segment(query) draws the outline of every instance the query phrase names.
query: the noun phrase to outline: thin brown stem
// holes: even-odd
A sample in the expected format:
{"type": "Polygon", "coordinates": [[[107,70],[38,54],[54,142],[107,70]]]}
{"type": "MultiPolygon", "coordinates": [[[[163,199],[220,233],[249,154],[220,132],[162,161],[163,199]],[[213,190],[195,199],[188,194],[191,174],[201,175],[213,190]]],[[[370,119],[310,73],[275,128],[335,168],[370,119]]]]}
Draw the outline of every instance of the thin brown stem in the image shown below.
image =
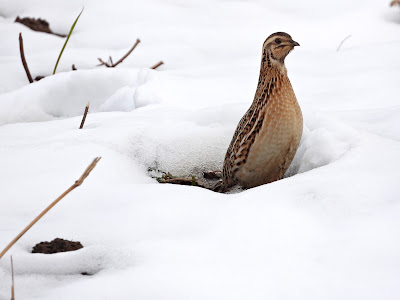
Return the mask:
{"type": "Polygon", "coordinates": [[[20,52],[22,63],[29,81],[31,83],[33,83],[33,80],[28,67],[25,57],[23,43],[22,33],[19,33],[19,42],[20,52]]]}
{"type": "Polygon", "coordinates": [[[84,125],[86,118],[86,117],[88,113],[90,102],[88,102],[87,107],[86,105],[84,113],[79,129],[82,129],[84,125]]]}
{"type": "Polygon", "coordinates": [[[72,65],[72,70],[74,71],[78,70],[77,69],[73,63],[72,65]]]}
{"type": "Polygon", "coordinates": [[[140,42],[140,41],[138,38],[135,43],[129,51],[120,59],[114,64],[112,60],[111,56],[109,57],[110,63],[105,62],[100,58],[97,59],[100,61],[100,65],[104,65],[109,68],[111,67],[115,67],[124,61],[132,52],[137,46],[140,42]]]}
{"type": "Polygon", "coordinates": [[[69,193],[77,187],[80,186],[90,173],[95,167],[98,162],[101,158],[102,157],[96,157],[92,162],[86,169],[79,179],[75,181],[75,183],[62,194],[55,200],[44,210],[29,224],[12,240],[0,254],[0,260],[8,250],[38,221],[52,208],[62,199],[69,193]]]}
{"type": "Polygon", "coordinates": [[[114,64],[112,64],[112,67],[115,67],[122,62],[123,62],[123,60],[127,58],[137,46],[140,42],[140,41],[138,38],[135,43],[129,51],[120,59],[114,64]]]}
{"type": "Polygon", "coordinates": [[[100,61],[100,65],[105,65],[107,67],[112,67],[112,66],[105,62],[100,58],[97,59],[100,61]]]}
{"type": "Polygon", "coordinates": [[[155,69],[164,64],[164,63],[165,62],[161,61],[151,67],[151,69],[155,69]]]}

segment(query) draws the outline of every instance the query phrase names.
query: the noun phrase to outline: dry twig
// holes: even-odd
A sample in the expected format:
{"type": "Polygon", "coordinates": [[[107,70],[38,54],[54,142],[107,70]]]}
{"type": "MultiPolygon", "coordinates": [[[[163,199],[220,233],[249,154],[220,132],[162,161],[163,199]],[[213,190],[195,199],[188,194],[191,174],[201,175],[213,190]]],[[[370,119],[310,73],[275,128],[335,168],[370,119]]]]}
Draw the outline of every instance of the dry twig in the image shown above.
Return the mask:
{"type": "Polygon", "coordinates": [[[114,64],[113,64],[111,56],[110,57],[110,64],[106,62],[105,62],[100,58],[98,58],[101,64],[99,65],[105,65],[107,67],[115,67],[121,63],[128,57],[137,46],[140,42],[140,41],[138,38],[135,43],[129,51],[120,59],[114,64]]]}
{"type": "Polygon", "coordinates": [[[90,102],[88,102],[87,107],[86,105],[84,113],[79,129],[82,129],[84,125],[86,118],[89,108],[90,102]]]}
{"type": "Polygon", "coordinates": [[[107,67],[111,67],[113,66],[105,62],[100,58],[97,59],[101,62],[100,63],[99,66],[104,65],[107,67]]]}
{"type": "Polygon", "coordinates": [[[29,81],[31,83],[33,83],[33,80],[28,67],[25,57],[24,53],[23,42],[22,33],[19,33],[19,42],[20,52],[22,63],[29,81]]]}
{"type": "Polygon", "coordinates": [[[339,51],[341,47],[347,39],[348,39],[353,35],[349,35],[343,39],[337,48],[336,52],[337,51],[338,52],[339,51]]]}
{"type": "Polygon", "coordinates": [[[0,259],[26,232],[52,208],[62,199],[69,193],[76,188],[80,186],[90,173],[95,167],[98,162],[101,158],[102,157],[96,157],[92,162],[86,169],[79,179],[75,181],[75,183],[62,194],[55,200],[44,210],[27,226],[12,240],[0,254],[0,259]]]}
{"type": "Polygon", "coordinates": [[[196,180],[197,179],[191,178],[193,179],[181,178],[169,178],[158,182],[163,183],[177,184],[181,185],[197,186],[199,185],[196,180]]]}
{"type": "Polygon", "coordinates": [[[155,69],[162,65],[163,64],[165,63],[162,61],[159,62],[151,67],[151,69],[155,69]]]}
{"type": "Polygon", "coordinates": [[[75,71],[77,70],[74,64],[72,64],[72,70],[75,71]]]}
{"type": "Polygon", "coordinates": [[[14,275],[13,260],[12,255],[11,258],[11,271],[12,279],[11,294],[11,300],[15,300],[15,296],[14,283],[14,275]]]}

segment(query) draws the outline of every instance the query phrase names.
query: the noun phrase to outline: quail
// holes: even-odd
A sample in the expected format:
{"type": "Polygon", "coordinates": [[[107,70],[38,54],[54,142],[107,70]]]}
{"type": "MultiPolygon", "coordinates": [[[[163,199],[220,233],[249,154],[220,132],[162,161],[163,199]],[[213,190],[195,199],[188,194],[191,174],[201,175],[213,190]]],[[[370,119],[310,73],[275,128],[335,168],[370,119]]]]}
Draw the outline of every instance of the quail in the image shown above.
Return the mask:
{"type": "Polygon", "coordinates": [[[222,191],[225,191],[234,185],[238,185],[244,188],[250,188],[282,179],[293,159],[297,150],[302,135],[303,125],[302,113],[291,84],[287,75],[287,70],[284,63],[286,57],[299,43],[295,42],[288,33],[278,32],[268,36],[263,45],[260,72],[258,84],[253,102],[238,124],[226,154],[223,167],[222,184],[222,191]]]}

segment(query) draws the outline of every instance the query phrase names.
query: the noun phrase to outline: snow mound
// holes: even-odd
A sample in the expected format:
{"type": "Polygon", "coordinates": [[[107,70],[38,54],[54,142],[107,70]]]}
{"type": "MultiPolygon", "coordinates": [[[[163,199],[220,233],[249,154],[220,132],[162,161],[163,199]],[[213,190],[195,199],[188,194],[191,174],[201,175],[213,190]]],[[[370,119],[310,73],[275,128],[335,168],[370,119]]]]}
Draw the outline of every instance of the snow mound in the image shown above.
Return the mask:
{"type": "Polygon", "coordinates": [[[19,122],[45,121],[57,118],[64,118],[82,115],[86,104],[90,102],[90,112],[107,111],[130,111],[136,108],[159,102],[160,98],[155,93],[153,88],[146,85],[156,77],[156,72],[148,69],[134,70],[98,69],[96,70],[80,70],[73,72],[66,72],[47,77],[38,82],[31,84],[12,92],[0,95],[0,125],[19,122]]]}
{"type": "Polygon", "coordinates": [[[134,125],[129,125],[137,129],[128,136],[129,145],[125,151],[128,151],[127,156],[149,169],[169,172],[175,176],[199,176],[203,170],[221,170],[224,156],[231,137],[227,134],[228,128],[217,121],[205,124],[199,124],[198,119],[202,112],[197,112],[185,109],[162,107],[153,108],[149,107],[132,117],[135,118],[134,125]],[[153,118],[158,121],[150,125],[142,126],[143,119],[149,119],[153,118]]]}
{"type": "Polygon", "coordinates": [[[338,159],[351,149],[354,144],[357,143],[357,134],[352,127],[342,124],[336,120],[333,120],[325,115],[317,115],[315,116],[309,115],[304,126],[302,138],[294,159],[285,176],[292,176],[299,173],[303,173],[311,170],[317,168],[330,164],[338,159]]]}
{"type": "MultiPolygon", "coordinates": [[[[132,262],[132,257],[129,252],[119,249],[115,249],[108,247],[96,245],[97,246],[90,246],[79,250],[52,254],[33,254],[29,253],[21,254],[18,259],[18,264],[16,264],[15,273],[19,275],[33,274],[50,275],[77,275],[84,273],[91,275],[95,274],[104,269],[113,268],[123,268],[129,266],[132,262]]],[[[4,268],[8,269],[9,262],[2,262],[4,268]]]]}
{"type": "MultiPolygon", "coordinates": [[[[222,170],[223,160],[235,128],[235,121],[240,120],[240,114],[245,111],[244,105],[227,107],[226,105],[210,109],[196,110],[190,110],[181,108],[159,107],[154,108],[150,107],[132,117],[132,125],[126,125],[137,130],[131,132],[123,150],[126,155],[148,169],[158,171],[169,172],[175,176],[201,176],[202,171],[211,170],[222,170]],[[142,126],[143,119],[149,119],[154,117],[157,122],[147,126],[142,126]]],[[[288,177],[330,164],[337,160],[358,143],[359,133],[352,127],[335,118],[331,118],[323,113],[314,114],[304,110],[305,120],[303,135],[295,157],[285,176],[288,177]]]]}

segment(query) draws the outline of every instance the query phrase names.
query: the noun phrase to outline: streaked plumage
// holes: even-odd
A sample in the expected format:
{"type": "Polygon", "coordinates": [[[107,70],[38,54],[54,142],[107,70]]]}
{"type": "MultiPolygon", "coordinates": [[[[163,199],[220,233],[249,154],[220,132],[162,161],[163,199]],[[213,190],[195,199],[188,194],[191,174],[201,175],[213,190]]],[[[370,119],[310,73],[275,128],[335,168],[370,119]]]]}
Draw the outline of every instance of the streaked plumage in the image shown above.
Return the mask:
{"type": "Polygon", "coordinates": [[[223,169],[223,178],[222,189],[226,190],[233,185],[237,184],[245,188],[250,188],[281,179],[288,168],[297,150],[301,138],[303,126],[302,114],[287,74],[284,60],[287,55],[295,46],[300,46],[287,33],[279,32],[271,35],[264,41],[259,80],[253,103],[240,121],[235,132],[226,154],[223,169]]]}

